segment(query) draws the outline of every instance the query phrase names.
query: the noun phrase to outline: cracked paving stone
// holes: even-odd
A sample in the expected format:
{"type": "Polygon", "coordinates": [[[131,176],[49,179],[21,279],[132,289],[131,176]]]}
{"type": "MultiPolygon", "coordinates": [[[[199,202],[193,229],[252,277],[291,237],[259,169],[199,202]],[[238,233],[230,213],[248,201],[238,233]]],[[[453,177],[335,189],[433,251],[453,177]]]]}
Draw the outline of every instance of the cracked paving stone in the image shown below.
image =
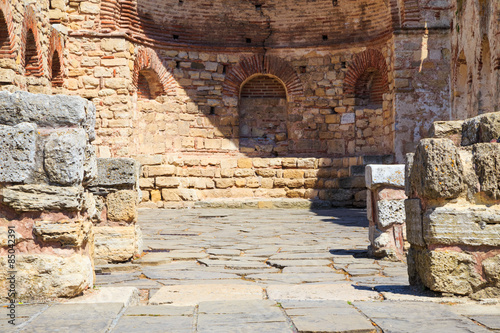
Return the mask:
{"type": "Polygon", "coordinates": [[[265,281],[269,280],[278,281],[286,283],[302,283],[325,282],[342,281],[346,281],[346,276],[342,274],[338,274],[331,272],[333,273],[325,273],[291,274],[258,274],[250,275],[246,276],[247,279],[261,281],[265,281]]]}
{"type": "Polygon", "coordinates": [[[21,332],[28,332],[33,333],[44,332],[56,332],[56,328],[60,332],[72,332],[91,333],[106,332],[111,323],[121,310],[124,304],[119,303],[105,303],[91,304],[57,304],[50,307],[42,313],[26,326],[21,332]]]}
{"type": "Polygon", "coordinates": [[[279,267],[300,266],[327,266],[332,264],[332,262],[328,260],[322,259],[317,259],[315,260],[268,260],[267,263],[273,266],[279,267]]]}
{"type": "Polygon", "coordinates": [[[188,270],[170,271],[153,271],[145,270],[143,271],[144,275],[150,279],[175,280],[215,280],[232,279],[236,279],[240,278],[237,274],[233,274],[229,272],[225,273],[212,272],[199,269],[200,270],[186,271],[188,270]]]}
{"type": "Polygon", "coordinates": [[[119,320],[114,328],[111,332],[116,333],[142,333],[146,332],[151,333],[192,333],[192,329],[194,320],[193,317],[181,316],[167,316],[159,315],[151,316],[122,316],[119,320]]]}
{"type": "Polygon", "coordinates": [[[374,300],[381,299],[380,295],[375,291],[371,290],[371,288],[356,286],[349,283],[341,282],[331,284],[303,284],[281,285],[273,285],[267,287],[267,292],[269,299],[280,301],[281,300],[342,300],[346,301],[363,300],[374,300]]]}
{"type": "Polygon", "coordinates": [[[206,253],[213,255],[222,256],[238,256],[242,253],[241,252],[240,250],[228,249],[207,249],[206,253]]]}

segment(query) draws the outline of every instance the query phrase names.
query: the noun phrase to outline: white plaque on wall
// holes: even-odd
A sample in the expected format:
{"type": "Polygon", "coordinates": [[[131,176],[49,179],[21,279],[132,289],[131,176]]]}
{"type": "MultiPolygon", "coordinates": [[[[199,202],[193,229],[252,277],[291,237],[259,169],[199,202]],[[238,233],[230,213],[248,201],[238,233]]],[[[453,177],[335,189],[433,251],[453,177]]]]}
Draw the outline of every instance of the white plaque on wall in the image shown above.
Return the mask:
{"type": "Polygon", "coordinates": [[[355,122],[355,113],[343,113],[341,119],[341,124],[351,124],[355,122]]]}

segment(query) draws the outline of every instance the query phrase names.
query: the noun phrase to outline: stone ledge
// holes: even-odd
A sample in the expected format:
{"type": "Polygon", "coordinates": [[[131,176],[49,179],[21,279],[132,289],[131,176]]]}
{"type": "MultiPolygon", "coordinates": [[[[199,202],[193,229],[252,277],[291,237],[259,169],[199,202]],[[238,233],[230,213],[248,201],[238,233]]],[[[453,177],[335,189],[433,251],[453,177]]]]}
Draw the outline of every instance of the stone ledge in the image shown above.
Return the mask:
{"type": "Polygon", "coordinates": [[[377,186],[384,185],[399,187],[404,187],[405,181],[405,165],[401,164],[393,165],[377,165],[371,164],[366,166],[366,170],[365,179],[367,188],[371,189],[377,186]]]}

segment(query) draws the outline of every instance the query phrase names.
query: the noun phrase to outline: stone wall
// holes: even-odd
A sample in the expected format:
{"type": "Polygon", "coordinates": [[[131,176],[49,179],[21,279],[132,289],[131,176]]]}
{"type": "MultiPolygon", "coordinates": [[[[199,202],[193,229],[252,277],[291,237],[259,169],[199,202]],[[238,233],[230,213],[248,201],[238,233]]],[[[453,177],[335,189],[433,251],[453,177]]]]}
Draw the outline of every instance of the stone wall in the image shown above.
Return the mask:
{"type": "Polygon", "coordinates": [[[203,201],[228,198],[294,198],[307,199],[317,202],[324,201],[323,206],[328,203],[327,207],[334,206],[351,206],[364,207],[366,198],[364,168],[368,163],[392,163],[392,155],[343,158],[297,158],[293,157],[275,158],[253,158],[228,156],[224,154],[213,154],[209,157],[181,154],[137,156],[143,166],[140,184],[143,194],[142,207],[189,207],[199,200],[203,201]]]}
{"type": "Polygon", "coordinates": [[[93,196],[85,189],[97,173],[95,154],[91,142],[95,140],[95,108],[92,103],[79,97],[36,95],[25,92],[0,92],[0,224],[2,238],[0,252],[0,297],[5,298],[10,289],[7,278],[14,275],[17,300],[42,299],[53,297],[72,297],[92,286],[94,280],[93,263],[93,236],[91,216],[94,209],[93,196]]]}
{"type": "Polygon", "coordinates": [[[369,223],[369,235],[370,245],[368,249],[369,255],[378,258],[385,258],[391,260],[396,260],[405,261],[406,249],[406,234],[404,200],[406,197],[404,190],[404,165],[369,165],[366,167],[367,203],[367,216],[369,223]]]}
{"type": "Polygon", "coordinates": [[[442,138],[421,139],[414,156],[409,158],[406,181],[408,199],[405,203],[406,211],[407,236],[411,246],[408,256],[408,267],[411,285],[423,285],[435,291],[471,296],[477,298],[499,297],[500,293],[500,273],[498,269],[500,262],[500,241],[499,180],[497,164],[500,159],[500,147],[497,142],[500,135],[500,113],[489,113],[463,121],[460,144],[456,145],[452,139],[456,138],[457,122],[439,124],[440,128],[445,130],[433,130],[442,138]],[[445,137],[447,132],[451,139],[445,137]]]}

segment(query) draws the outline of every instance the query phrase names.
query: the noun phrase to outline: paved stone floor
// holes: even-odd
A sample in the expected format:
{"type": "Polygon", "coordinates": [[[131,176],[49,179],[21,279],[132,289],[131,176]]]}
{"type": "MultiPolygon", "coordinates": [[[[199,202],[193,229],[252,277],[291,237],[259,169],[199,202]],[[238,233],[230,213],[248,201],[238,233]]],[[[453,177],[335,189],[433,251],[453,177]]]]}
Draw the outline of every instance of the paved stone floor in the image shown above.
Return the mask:
{"type": "Polygon", "coordinates": [[[405,264],[376,260],[367,257],[368,234],[365,210],[349,209],[323,210],[258,210],[189,209],[185,210],[141,210],[139,222],[143,231],[146,255],[132,263],[96,267],[97,279],[96,288],[72,303],[30,304],[18,306],[15,328],[8,324],[7,309],[2,307],[0,331],[42,332],[277,332],[500,332],[500,305],[494,300],[473,301],[465,298],[438,295],[409,288],[405,264]]]}

